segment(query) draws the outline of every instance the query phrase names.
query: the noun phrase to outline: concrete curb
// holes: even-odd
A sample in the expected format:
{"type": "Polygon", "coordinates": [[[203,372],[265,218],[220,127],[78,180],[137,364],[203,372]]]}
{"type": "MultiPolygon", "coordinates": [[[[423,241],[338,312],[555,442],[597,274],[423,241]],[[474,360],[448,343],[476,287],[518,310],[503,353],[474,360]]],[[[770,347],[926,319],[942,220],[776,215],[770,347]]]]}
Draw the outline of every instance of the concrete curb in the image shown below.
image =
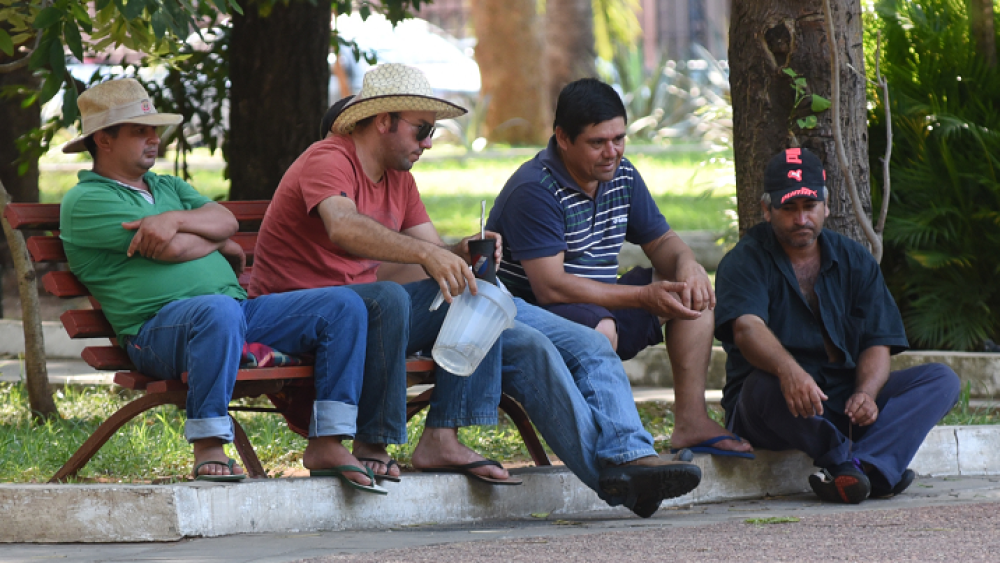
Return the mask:
{"type": "MultiPolygon", "coordinates": [[[[520,487],[496,487],[475,483],[460,475],[406,474],[400,484],[387,483],[391,493],[383,498],[344,487],[337,479],[271,479],[232,484],[188,483],[169,485],[0,485],[0,512],[6,516],[0,531],[0,542],[125,542],[172,541],[187,537],[209,537],[249,533],[292,533],[322,530],[374,529],[495,519],[530,518],[533,513],[550,513],[549,519],[561,514],[592,512],[627,517],[632,513],[622,508],[610,508],[563,467],[515,469],[525,480],[520,487]]],[[[802,493],[808,490],[806,476],[816,470],[802,452],[761,452],[755,460],[697,455],[695,461],[703,470],[702,484],[690,494],[664,502],[665,507],[802,493]]],[[[935,427],[910,465],[921,476],[960,475],[992,475],[1000,473],[1000,427],[993,426],[935,427]]]]}

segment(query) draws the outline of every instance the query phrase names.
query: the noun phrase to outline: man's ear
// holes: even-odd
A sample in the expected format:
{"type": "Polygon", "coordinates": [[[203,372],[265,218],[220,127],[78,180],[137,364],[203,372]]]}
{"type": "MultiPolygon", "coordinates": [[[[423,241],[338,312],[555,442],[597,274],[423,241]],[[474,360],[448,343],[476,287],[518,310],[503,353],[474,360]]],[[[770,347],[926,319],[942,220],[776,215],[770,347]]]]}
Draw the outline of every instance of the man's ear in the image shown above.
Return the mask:
{"type": "Polygon", "coordinates": [[[105,150],[110,150],[111,140],[112,142],[113,137],[104,130],[100,130],[95,132],[92,136],[94,142],[98,150],[98,151],[105,150]]]}
{"type": "Polygon", "coordinates": [[[760,203],[764,217],[765,221],[770,222],[771,218],[771,206],[762,201],[760,203]]]}
{"type": "Polygon", "coordinates": [[[380,113],[375,116],[375,125],[379,133],[386,133],[390,131],[392,123],[392,119],[390,113],[380,113]]]}
{"type": "Polygon", "coordinates": [[[830,214],[830,210],[829,205],[824,202],[824,217],[827,218],[828,218],[830,214]]]}
{"type": "Polygon", "coordinates": [[[570,140],[569,135],[559,126],[555,126],[555,132],[556,142],[560,149],[565,150],[573,143],[570,140]]]}

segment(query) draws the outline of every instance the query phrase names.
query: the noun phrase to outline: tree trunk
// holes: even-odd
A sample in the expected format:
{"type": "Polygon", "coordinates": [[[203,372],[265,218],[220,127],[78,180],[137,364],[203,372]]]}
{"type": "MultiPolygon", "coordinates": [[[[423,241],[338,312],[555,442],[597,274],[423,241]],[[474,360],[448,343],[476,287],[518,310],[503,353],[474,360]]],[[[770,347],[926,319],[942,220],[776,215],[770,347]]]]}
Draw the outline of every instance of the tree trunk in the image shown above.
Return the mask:
{"type": "Polygon", "coordinates": [[[12,228],[3,215],[10,198],[2,182],[0,182],[0,222],[10,247],[17,279],[22,308],[22,321],[25,344],[25,360],[26,384],[32,416],[36,420],[60,417],[48,383],[46,359],[35,272],[22,233],[12,228]]]}
{"type": "Polygon", "coordinates": [[[259,13],[260,4],[253,0],[243,4],[244,16],[233,14],[233,29],[229,55],[231,87],[230,141],[225,150],[231,182],[230,198],[235,200],[270,199],[287,168],[316,138],[319,124],[326,110],[330,72],[327,57],[330,47],[331,4],[320,2],[314,4],[301,0],[275,4],[266,17],[259,13]]]}
{"type": "MultiPolygon", "coordinates": [[[[28,169],[24,175],[18,175],[18,161],[20,154],[15,142],[18,138],[41,125],[40,114],[36,104],[26,108],[21,108],[22,96],[0,99],[0,142],[0,182],[4,185],[12,200],[16,202],[37,202],[39,198],[39,172],[37,158],[30,158],[28,169]]],[[[18,70],[0,75],[0,89],[15,85],[27,85],[36,87],[40,85],[38,79],[25,67],[18,70]]],[[[0,231],[0,283],[5,273],[13,264],[3,233],[0,231]]],[[[4,316],[2,295],[0,295],[0,319],[4,316]]],[[[7,62],[0,55],[0,63],[7,62]]]]}
{"type": "Polygon", "coordinates": [[[968,14],[970,25],[970,34],[976,47],[976,52],[989,67],[996,67],[997,61],[993,0],[967,0],[968,14]]]}
{"type": "Polygon", "coordinates": [[[548,0],[546,4],[545,37],[546,68],[548,75],[548,88],[553,107],[562,88],[572,81],[587,77],[596,77],[595,61],[596,57],[595,39],[593,26],[594,16],[592,0],[548,0]]]}
{"type": "MultiPolygon", "coordinates": [[[[733,2],[729,52],[734,123],[734,151],[740,235],[763,219],[759,202],[763,189],[764,168],[772,156],[795,143],[814,152],[824,163],[830,195],[830,215],[825,225],[869,247],[865,234],[853,213],[842,169],[838,163],[834,144],[831,112],[827,110],[817,115],[818,126],[803,130],[794,125],[794,119],[813,115],[807,100],[793,113],[794,94],[790,79],[781,69],[790,68],[806,79],[809,92],[831,99],[830,39],[826,35],[822,0],[775,0],[770,2],[733,2]]],[[[860,4],[854,0],[830,0],[841,63],[840,76],[841,127],[846,151],[865,213],[871,217],[869,182],[864,64],[860,4]]]]}
{"type": "Polygon", "coordinates": [[[489,101],[484,124],[484,136],[495,142],[522,144],[544,143],[551,133],[551,108],[546,86],[542,44],[538,31],[538,21],[534,0],[476,0],[470,5],[477,41],[475,56],[481,70],[482,84],[481,95],[489,101]]]}

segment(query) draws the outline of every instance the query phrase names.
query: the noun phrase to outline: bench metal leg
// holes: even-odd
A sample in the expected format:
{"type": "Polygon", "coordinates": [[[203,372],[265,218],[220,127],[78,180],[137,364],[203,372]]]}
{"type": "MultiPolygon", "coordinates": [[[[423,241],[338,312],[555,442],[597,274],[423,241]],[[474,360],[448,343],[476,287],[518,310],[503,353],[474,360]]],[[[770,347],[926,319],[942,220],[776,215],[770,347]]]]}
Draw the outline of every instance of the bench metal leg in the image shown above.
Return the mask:
{"type": "Polygon", "coordinates": [[[541,443],[536,434],[535,430],[522,406],[506,394],[502,394],[499,407],[507,414],[518,429],[524,443],[536,466],[550,466],[551,463],[541,443]]]}
{"type": "Polygon", "coordinates": [[[147,394],[132,401],[115,412],[97,428],[89,438],[83,443],[66,463],[49,481],[50,483],[59,482],[68,477],[75,475],[123,425],[142,413],[156,407],[167,404],[183,407],[187,395],[187,391],[167,391],[169,392],[147,394]]]}
{"type": "MultiPolygon", "coordinates": [[[[527,449],[536,466],[550,466],[551,463],[542,445],[528,416],[520,404],[504,393],[500,401],[499,408],[505,412],[516,426],[527,449]]],[[[407,421],[429,405],[430,397],[433,389],[429,389],[407,402],[407,421]]]]}
{"type": "Polygon", "coordinates": [[[237,420],[230,414],[229,416],[233,424],[234,430],[234,445],[238,452],[243,463],[244,469],[250,478],[267,478],[268,476],[255,452],[253,447],[244,430],[237,420]]]}

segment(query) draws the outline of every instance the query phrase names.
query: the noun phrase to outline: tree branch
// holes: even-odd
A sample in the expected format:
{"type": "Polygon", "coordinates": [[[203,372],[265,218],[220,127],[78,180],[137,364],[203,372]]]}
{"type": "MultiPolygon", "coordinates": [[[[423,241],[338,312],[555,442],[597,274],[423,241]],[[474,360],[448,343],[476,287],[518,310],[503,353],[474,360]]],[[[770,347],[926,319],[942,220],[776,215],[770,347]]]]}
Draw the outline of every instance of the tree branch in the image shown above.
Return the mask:
{"type": "Polygon", "coordinates": [[[31,57],[34,52],[38,47],[41,41],[42,36],[42,32],[38,31],[35,35],[35,45],[29,50],[27,52],[24,57],[15,61],[8,63],[0,64],[0,74],[4,74],[13,72],[28,65],[31,57]]]}
{"type": "Polygon", "coordinates": [[[840,119],[840,73],[839,50],[834,28],[831,8],[829,0],[823,0],[825,20],[830,47],[832,83],[832,115],[834,139],[838,161],[847,185],[854,213],[872,247],[871,251],[877,262],[881,262],[882,252],[882,239],[875,231],[861,204],[857,186],[855,182],[845,150],[840,119]]]}
{"type": "Polygon", "coordinates": [[[886,150],[885,155],[882,159],[883,169],[883,179],[882,202],[878,220],[875,227],[876,234],[881,238],[884,230],[890,196],[890,179],[889,166],[893,143],[893,135],[891,113],[889,102],[889,92],[886,78],[881,74],[880,65],[881,31],[877,31],[876,56],[875,60],[877,85],[882,91],[885,116],[886,132],[886,150]]]}

